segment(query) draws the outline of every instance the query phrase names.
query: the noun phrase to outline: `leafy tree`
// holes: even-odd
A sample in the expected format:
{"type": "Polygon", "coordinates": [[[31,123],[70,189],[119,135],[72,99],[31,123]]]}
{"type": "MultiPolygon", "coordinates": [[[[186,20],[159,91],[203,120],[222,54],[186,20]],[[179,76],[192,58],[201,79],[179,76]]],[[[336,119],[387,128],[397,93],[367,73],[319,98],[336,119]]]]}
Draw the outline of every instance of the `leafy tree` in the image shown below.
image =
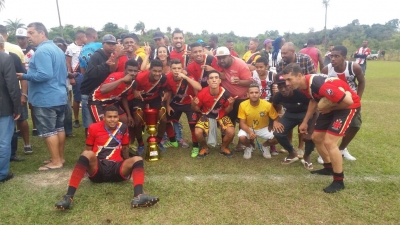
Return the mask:
{"type": "Polygon", "coordinates": [[[5,0],[0,0],[0,12],[4,7],[5,9],[5,0]]]}
{"type": "Polygon", "coordinates": [[[145,28],[145,24],[141,21],[139,21],[134,27],[135,32],[139,32],[140,30],[141,35],[145,35],[146,33],[145,28]]]}

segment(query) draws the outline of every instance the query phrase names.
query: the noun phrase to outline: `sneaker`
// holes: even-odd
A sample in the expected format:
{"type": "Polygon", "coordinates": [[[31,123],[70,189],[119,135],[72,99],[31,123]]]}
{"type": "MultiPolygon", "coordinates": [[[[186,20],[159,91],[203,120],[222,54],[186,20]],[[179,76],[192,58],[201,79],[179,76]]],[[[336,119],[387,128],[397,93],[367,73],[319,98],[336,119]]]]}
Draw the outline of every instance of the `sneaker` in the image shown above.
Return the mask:
{"type": "Polygon", "coordinates": [[[160,151],[165,152],[166,150],[166,148],[160,143],[158,143],[158,147],[160,151]]]}
{"type": "Polygon", "coordinates": [[[351,155],[347,149],[346,147],[344,150],[340,150],[343,157],[348,160],[353,161],[354,161],[357,159],[351,155]]]}
{"type": "Polygon", "coordinates": [[[197,156],[197,158],[203,158],[209,154],[209,150],[205,148],[201,149],[197,156]]]}
{"type": "Polygon", "coordinates": [[[31,154],[33,153],[32,146],[30,145],[26,146],[24,146],[24,152],[26,155],[31,154]]]}
{"type": "Polygon", "coordinates": [[[179,141],[179,145],[183,148],[189,148],[189,144],[184,141],[186,140],[182,139],[180,140],[179,141]]]}
{"type": "Polygon", "coordinates": [[[80,127],[79,120],[75,120],[73,123],[73,127],[75,128],[79,128],[80,127]]]}
{"type": "Polygon", "coordinates": [[[144,145],[139,145],[137,149],[137,151],[139,155],[143,155],[145,147],[144,145]]]}
{"type": "Polygon", "coordinates": [[[39,133],[37,129],[33,129],[32,132],[32,136],[39,136],[39,133]]]}
{"type": "Polygon", "coordinates": [[[71,205],[73,201],[73,196],[67,195],[65,195],[62,200],[55,204],[56,209],[62,209],[60,210],[70,209],[71,205]]]}
{"type": "Polygon", "coordinates": [[[319,156],[317,160],[319,164],[323,164],[324,162],[321,156],[319,156]]]}
{"type": "Polygon", "coordinates": [[[304,150],[299,148],[298,148],[296,152],[297,152],[298,158],[302,159],[304,156],[304,150]]]}
{"type": "Polygon", "coordinates": [[[251,158],[253,149],[250,147],[246,147],[244,151],[243,158],[248,159],[250,159],[251,158]]]}
{"type": "Polygon", "coordinates": [[[260,150],[262,151],[263,155],[263,157],[267,159],[271,159],[271,154],[268,146],[264,146],[262,145],[260,150]]]}
{"type": "Polygon", "coordinates": [[[222,155],[227,156],[225,157],[231,158],[233,155],[231,151],[227,148],[223,148],[225,149],[221,149],[219,153],[222,155]]]}
{"type": "Polygon", "coordinates": [[[150,207],[154,205],[158,202],[159,202],[159,198],[155,196],[151,196],[144,194],[142,194],[138,196],[133,198],[131,202],[132,207],[134,208],[143,207],[150,207]]]}
{"type": "Polygon", "coordinates": [[[199,148],[198,147],[194,147],[192,148],[191,157],[193,158],[197,157],[199,153],[199,148]]]}
{"type": "Polygon", "coordinates": [[[168,141],[167,142],[163,144],[161,143],[159,144],[162,144],[164,148],[175,148],[179,146],[178,142],[174,142],[168,141]]]}
{"type": "Polygon", "coordinates": [[[275,156],[280,154],[278,153],[275,146],[273,145],[274,146],[270,146],[270,151],[271,155],[275,156]]]}

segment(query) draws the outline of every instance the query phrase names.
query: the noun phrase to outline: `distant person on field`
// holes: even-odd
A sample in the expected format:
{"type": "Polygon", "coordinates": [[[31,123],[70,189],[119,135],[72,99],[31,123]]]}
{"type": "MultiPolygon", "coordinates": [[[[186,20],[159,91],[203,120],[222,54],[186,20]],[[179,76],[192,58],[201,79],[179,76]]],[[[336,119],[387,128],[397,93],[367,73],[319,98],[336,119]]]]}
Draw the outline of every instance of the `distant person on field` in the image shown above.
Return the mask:
{"type": "Polygon", "coordinates": [[[331,60],[330,56],[331,52],[334,47],[333,45],[330,45],[329,48],[324,57],[324,66],[327,66],[330,62],[331,64],[331,60]]]}
{"type": "Polygon", "coordinates": [[[367,66],[367,56],[371,54],[371,50],[368,47],[368,41],[364,40],[362,45],[354,54],[355,62],[359,64],[361,66],[363,74],[364,74],[365,77],[365,74],[367,66]]]}
{"type": "Polygon", "coordinates": [[[225,46],[229,49],[231,56],[238,57],[239,57],[237,52],[234,51],[234,41],[228,39],[226,42],[226,45],[225,46]]]}
{"type": "Polygon", "coordinates": [[[318,67],[321,71],[323,69],[324,65],[323,59],[321,51],[317,48],[315,46],[316,42],[314,38],[310,38],[307,42],[307,43],[306,47],[300,50],[299,53],[305,54],[311,57],[312,60],[314,64],[314,68],[317,70],[318,67]]]}

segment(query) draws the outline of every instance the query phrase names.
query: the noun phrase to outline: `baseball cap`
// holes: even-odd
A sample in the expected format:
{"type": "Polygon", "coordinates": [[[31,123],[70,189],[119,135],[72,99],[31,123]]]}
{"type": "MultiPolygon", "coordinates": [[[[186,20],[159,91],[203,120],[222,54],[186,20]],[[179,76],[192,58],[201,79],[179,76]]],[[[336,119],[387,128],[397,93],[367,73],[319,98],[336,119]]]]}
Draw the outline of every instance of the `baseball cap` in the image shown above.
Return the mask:
{"type": "Polygon", "coordinates": [[[18,28],[16,31],[16,37],[27,37],[27,30],[23,28],[18,28]]]}
{"type": "Polygon", "coordinates": [[[271,39],[266,39],[263,43],[264,46],[268,44],[269,43],[273,42],[273,40],[271,39]]]}
{"type": "Polygon", "coordinates": [[[275,84],[279,84],[286,83],[285,79],[284,78],[282,73],[278,74],[277,74],[275,78],[275,84]]]}
{"type": "Polygon", "coordinates": [[[156,31],[153,35],[153,40],[164,38],[164,34],[160,31],[156,31]]]}
{"type": "Polygon", "coordinates": [[[61,44],[62,45],[67,46],[67,45],[66,41],[62,38],[61,37],[57,37],[53,39],[53,43],[57,45],[61,44]]]}
{"type": "Polygon", "coordinates": [[[230,55],[230,52],[228,48],[224,46],[220,47],[218,47],[216,51],[216,55],[214,56],[225,56],[230,55]]]}
{"type": "Polygon", "coordinates": [[[104,35],[102,39],[102,43],[117,43],[117,42],[116,38],[112,35],[111,34],[107,34],[105,35],[104,35]]]}

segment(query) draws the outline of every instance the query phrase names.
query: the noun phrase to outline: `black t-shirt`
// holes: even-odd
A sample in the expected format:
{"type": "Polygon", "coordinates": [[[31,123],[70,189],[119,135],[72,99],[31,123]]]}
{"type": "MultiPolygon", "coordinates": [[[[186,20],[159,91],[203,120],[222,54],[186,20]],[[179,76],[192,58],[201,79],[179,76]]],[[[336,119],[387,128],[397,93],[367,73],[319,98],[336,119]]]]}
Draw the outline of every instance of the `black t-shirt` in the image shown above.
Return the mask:
{"type": "Polygon", "coordinates": [[[275,104],[281,104],[285,109],[286,107],[286,112],[293,113],[303,113],[307,111],[309,100],[306,96],[297,89],[293,91],[293,96],[291,97],[284,97],[281,93],[277,92],[272,98],[272,103],[275,104]]]}
{"type": "Polygon", "coordinates": [[[26,73],[26,71],[24,65],[23,65],[21,60],[18,55],[15,54],[11,52],[9,52],[9,54],[13,60],[15,68],[16,73],[26,73]]]}

